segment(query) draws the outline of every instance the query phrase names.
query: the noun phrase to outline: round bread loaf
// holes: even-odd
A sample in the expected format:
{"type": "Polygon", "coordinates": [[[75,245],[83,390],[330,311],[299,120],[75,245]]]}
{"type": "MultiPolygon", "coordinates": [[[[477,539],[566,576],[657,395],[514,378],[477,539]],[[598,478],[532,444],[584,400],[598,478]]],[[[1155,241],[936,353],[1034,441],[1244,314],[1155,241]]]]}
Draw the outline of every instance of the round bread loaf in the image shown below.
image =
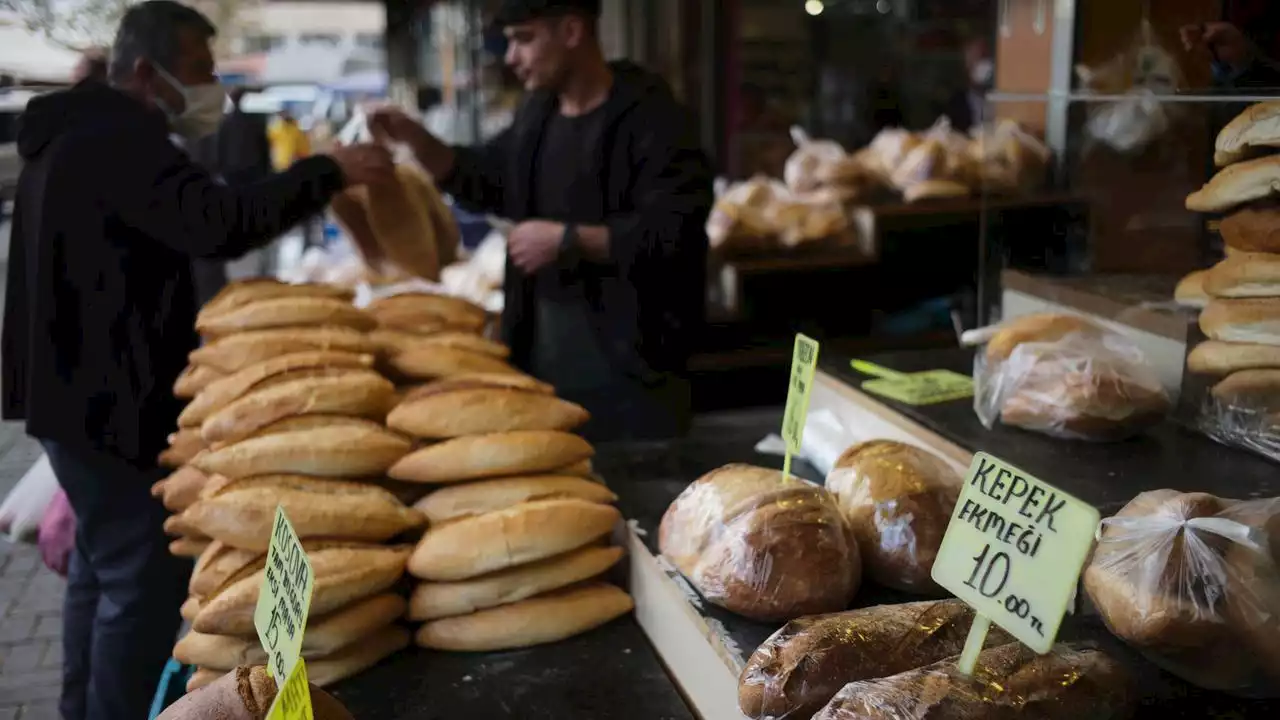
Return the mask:
{"type": "Polygon", "coordinates": [[[659,549],[708,601],[749,618],[765,621],[784,621],[803,615],[839,611],[850,603],[860,583],[861,565],[856,540],[845,524],[833,497],[824,488],[793,478],[784,478],[779,471],[745,465],[729,465],[709,473],[688,486],[667,509],[659,528],[659,549]]]}
{"type": "Polygon", "coordinates": [[[827,483],[856,538],[865,574],[879,584],[907,592],[935,595],[943,592],[931,578],[931,569],[952,514],[962,483],[959,474],[938,457],[913,446],[889,440],[874,440],[853,446],[843,453],[828,476],[827,483]]]}
{"type": "MultiPolygon", "coordinates": [[[[252,667],[241,666],[225,674],[217,675],[198,688],[188,688],[194,691],[181,698],[159,715],[157,720],[265,720],[277,693],[277,683],[262,666],[252,667]]],[[[341,703],[312,683],[310,689],[310,698],[314,720],[354,720],[341,703]]]]}

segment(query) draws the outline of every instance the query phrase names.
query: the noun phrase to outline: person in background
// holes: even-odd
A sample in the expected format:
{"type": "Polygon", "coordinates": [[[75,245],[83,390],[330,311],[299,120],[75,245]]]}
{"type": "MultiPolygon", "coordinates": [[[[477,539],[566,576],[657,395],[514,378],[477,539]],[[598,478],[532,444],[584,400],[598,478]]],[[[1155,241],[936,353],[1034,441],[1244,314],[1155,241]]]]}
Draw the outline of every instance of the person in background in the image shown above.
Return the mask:
{"type": "Polygon", "coordinates": [[[994,87],[995,69],[989,42],[984,38],[973,38],[965,44],[963,51],[967,80],[965,88],[954,96],[947,106],[945,115],[950,119],[952,128],[960,132],[966,132],[990,119],[986,94],[994,87]]]}
{"type": "Polygon", "coordinates": [[[704,228],[713,200],[711,165],[698,142],[696,125],[661,78],[627,62],[606,63],[598,36],[599,0],[503,0],[497,18],[509,42],[505,58],[527,91],[510,129],[480,148],[451,148],[430,135],[417,121],[390,107],[372,113],[369,124],[375,135],[406,143],[447,192],[471,210],[498,214],[517,223],[509,234],[502,330],[516,366],[555,386],[560,395],[587,408],[593,417],[582,433],[593,440],[673,437],[684,431],[691,414],[690,388],[684,373],[705,305],[707,239],[704,228]]]}
{"type": "MultiPolygon", "coordinates": [[[[1243,89],[1280,89],[1280,65],[1266,55],[1265,51],[1234,24],[1226,21],[1183,26],[1180,30],[1180,36],[1185,50],[1189,52],[1202,51],[1209,55],[1215,83],[1221,87],[1243,89]]],[[[1280,6],[1276,7],[1277,22],[1280,22],[1280,6]]],[[[1279,29],[1272,25],[1271,34],[1279,29]]]]}
{"type": "Polygon", "coordinates": [[[186,595],[192,562],[169,555],[163,523],[167,513],[148,488],[166,473],[155,464],[181,408],[171,389],[198,340],[193,327],[196,311],[190,263],[192,257],[233,257],[250,250],[325,207],[330,197],[346,185],[390,181],[394,168],[385,148],[357,145],[297,163],[287,171],[246,186],[223,186],[170,139],[173,132],[192,140],[213,132],[221,119],[226,95],[215,75],[211,43],[216,28],[197,10],[170,0],[153,0],[129,7],[120,22],[109,63],[108,84],[86,82],[30,101],[16,140],[24,165],[15,204],[0,350],[0,406],[5,420],[23,420],[27,433],[40,441],[78,520],[64,606],[61,716],[69,720],[144,719],[181,623],[179,608],[186,595]]]}

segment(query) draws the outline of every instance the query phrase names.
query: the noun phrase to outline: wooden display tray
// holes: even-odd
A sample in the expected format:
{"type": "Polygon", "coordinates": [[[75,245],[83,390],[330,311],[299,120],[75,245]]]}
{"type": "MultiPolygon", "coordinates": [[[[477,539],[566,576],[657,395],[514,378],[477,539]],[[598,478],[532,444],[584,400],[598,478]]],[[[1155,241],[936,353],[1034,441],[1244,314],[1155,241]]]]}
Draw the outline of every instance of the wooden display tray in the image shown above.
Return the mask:
{"type": "MultiPolygon", "coordinates": [[[[985,450],[1096,505],[1104,516],[1113,513],[1139,491],[1167,487],[1183,490],[1209,490],[1228,497],[1256,497],[1280,495],[1280,475],[1273,466],[1247,454],[1223,447],[1168,422],[1146,437],[1109,445],[1064,441],[1008,428],[983,429],[966,400],[915,409],[875,398],[856,389],[865,378],[847,369],[847,360],[829,357],[816,378],[809,413],[825,409],[836,414],[847,432],[849,443],[876,438],[898,439],[931,450],[959,469],[966,469],[974,449],[985,450]]],[[[716,445],[656,444],[651,451],[636,449],[625,458],[603,457],[597,466],[621,498],[619,505],[630,522],[630,587],[637,604],[636,618],[696,713],[704,720],[742,720],[737,704],[738,677],[750,654],[779,626],[749,621],[707,604],[657,552],[657,531],[663,512],[688,483],[710,470],[733,461],[780,467],[782,459],[753,453],[754,442],[780,424],[780,410],[750,433],[740,426],[716,445]]],[[[1134,717],[1139,719],[1280,718],[1280,702],[1243,700],[1194,688],[1160,671],[1110,635],[1093,614],[1068,617],[1061,639],[1095,643],[1125,659],[1137,677],[1144,702],[1134,717]]],[[[866,359],[903,372],[942,368],[968,373],[972,356],[965,350],[889,354],[866,359]]],[[[913,600],[865,582],[854,604],[859,607],[913,600]]],[[[817,472],[802,462],[795,464],[797,473],[817,481],[817,472]]]]}

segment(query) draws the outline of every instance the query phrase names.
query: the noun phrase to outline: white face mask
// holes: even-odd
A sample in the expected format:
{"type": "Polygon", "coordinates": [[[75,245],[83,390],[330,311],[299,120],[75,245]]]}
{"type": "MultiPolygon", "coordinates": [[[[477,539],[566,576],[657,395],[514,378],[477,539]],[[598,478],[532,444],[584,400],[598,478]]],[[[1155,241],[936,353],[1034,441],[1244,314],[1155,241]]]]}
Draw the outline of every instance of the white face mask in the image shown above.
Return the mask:
{"type": "Polygon", "coordinates": [[[989,59],[982,59],[975,63],[971,69],[970,80],[974,87],[987,88],[992,85],[994,78],[994,63],[989,59]]]}
{"type": "Polygon", "coordinates": [[[180,113],[175,112],[164,103],[162,99],[156,97],[156,102],[168,115],[172,129],[181,136],[192,141],[200,139],[216,132],[223,117],[227,102],[226,91],[220,82],[215,82],[191,86],[186,86],[156,63],[155,69],[184,99],[185,109],[180,113]]]}

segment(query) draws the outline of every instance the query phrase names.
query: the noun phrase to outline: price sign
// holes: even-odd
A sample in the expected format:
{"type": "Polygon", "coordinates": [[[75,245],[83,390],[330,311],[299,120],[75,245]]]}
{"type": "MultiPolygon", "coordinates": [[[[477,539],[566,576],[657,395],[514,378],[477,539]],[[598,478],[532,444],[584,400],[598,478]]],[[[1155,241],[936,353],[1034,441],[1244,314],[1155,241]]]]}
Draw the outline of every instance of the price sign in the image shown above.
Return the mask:
{"type": "Polygon", "coordinates": [[[908,405],[919,406],[972,398],[974,394],[973,378],[949,370],[941,369],[909,373],[903,373],[855,359],[851,364],[855,370],[875,377],[862,383],[861,389],[908,405]]]}
{"type": "Polygon", "coordinates": [[[799,453],[807,414],[819,349],[818,342],[802,334],[797,334],[794,346],[788,393],[783,419],[782,436],[786,445],[783,470],[784,476],[789,476],[792,456],[799,453]]]}
{"type": "Polygon", "coordinates": [[[309,683],[304,660],[299,659],[278,692],[266,716],[266,720],[312,720],[314,716],[309,691],[309,683]]]}
{"type": "Polygon", "coordinates": [[[936,582],[973,607],[978,615],[960,663],[960,670],[970,673],[991,621],[1037,652],[1046,653],[1051,649],[1091,547],[1100,519],[1098,511],[1088,504],[992,456],[980,452],[975,455],[930,574],[936,582]]]}
{"type": "Polygon", "coordinates": [[[254,615],[254,622],[261,644],[268,657],[268,668],[279,684],[287,681],[295,667],[300,664],[301,648],[314,585],[314,573],[310,562],[282,507],[278,506],[276,512],[266,560],[264,577],[254,615]]]}

